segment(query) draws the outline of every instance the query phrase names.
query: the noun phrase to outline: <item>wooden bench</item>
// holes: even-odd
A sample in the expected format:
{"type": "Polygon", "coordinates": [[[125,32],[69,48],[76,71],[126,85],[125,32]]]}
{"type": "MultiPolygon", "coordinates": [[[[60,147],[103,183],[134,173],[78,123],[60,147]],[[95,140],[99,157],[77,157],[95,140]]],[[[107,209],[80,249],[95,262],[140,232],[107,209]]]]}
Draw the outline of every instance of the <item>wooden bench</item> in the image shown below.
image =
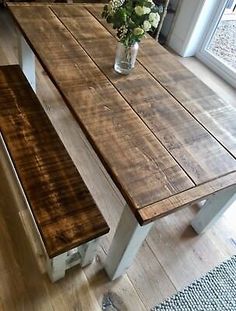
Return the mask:
{"type": "Polygon", "coordinates": [[[0,122],[1,140],[12,166],[26,202],[29,207],[43,243],[47,256],[48,274],[53,282],[63,277],[67,269],[76,264],[80,263],[82,267],[90,263],[93,259],[95,254],[97,238],[108,232],[109,228],[66,150],[35,94],[28,83],[19,66],[0,66],[0,122]]]}

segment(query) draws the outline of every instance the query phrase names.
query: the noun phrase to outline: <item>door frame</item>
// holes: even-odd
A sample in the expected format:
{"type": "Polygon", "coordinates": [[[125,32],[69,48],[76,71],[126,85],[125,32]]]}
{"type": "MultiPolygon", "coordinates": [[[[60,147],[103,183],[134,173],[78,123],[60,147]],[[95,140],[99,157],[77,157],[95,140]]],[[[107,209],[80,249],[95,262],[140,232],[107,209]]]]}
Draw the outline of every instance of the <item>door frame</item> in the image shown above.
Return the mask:
{"type": "Polygon", "coordinates": [[[209,20],[209,27],[207,27],[207,32],[200,46],[199,50],[196,54],[197,58],[198,58],[214,71],[226,81],[230,84],[235,88],[236,88],[236,72],[230,68],[227,64],[223,63],[216,57],[208,51],[206,49],[216,29],[224,11],[228,0],[220,0],[219,5],[214,16],[214,18],[209,20]]]}

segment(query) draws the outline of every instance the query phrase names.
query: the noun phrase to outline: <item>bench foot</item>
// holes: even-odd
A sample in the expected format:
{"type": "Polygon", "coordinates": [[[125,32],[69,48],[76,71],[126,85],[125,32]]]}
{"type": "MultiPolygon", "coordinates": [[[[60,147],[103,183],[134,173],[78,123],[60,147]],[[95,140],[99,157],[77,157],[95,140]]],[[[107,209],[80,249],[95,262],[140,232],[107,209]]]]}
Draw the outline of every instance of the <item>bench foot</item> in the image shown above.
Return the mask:
{"type": "Polygon", "coordinates": [[[115,233],[106,261],[105,265],[105,269],[110,279],[113,280],[119,277],[125,273],[132,263],[140,247],[147,236],[153,224],[153,223],[148,224],[144,226],[140,226],[138,222],[129,207],[130,206],[125,206],[120,220],[115,233]]]}
{"type": "Polygon", "coordinates": [[[57,281],[65,276],[66,266],[67,253],[63,253],[63,254],[57,256],[51,259],[48,258],[47,263],[47,270],[49,277],[52,282],[56,282],[57,281]]]}
{"type": "Polygon", "coordinates": [[[66,270],[69,269],[74,266],[80,264],[82,268],[90,264],[91,264],[96,254],[97,247],[99,239],[94,239],[94,240],[68,251],[60,255],[56,256],[52,258],[47,258],[47,270],[49,277],[52,282],[55,282],[64,277],[65,275],[66,270]]]}
{"type": "Polygon", "coordinates": [[[197,215],[193,220],[191,224],[194,230],[199,234],[203,233],[213,225],[218,219],[232,204],[236,199],[236,189],[234,189],[230,188],[219,192],[220,193],[216,193],[209,198],[203,206],[197,215]]]}

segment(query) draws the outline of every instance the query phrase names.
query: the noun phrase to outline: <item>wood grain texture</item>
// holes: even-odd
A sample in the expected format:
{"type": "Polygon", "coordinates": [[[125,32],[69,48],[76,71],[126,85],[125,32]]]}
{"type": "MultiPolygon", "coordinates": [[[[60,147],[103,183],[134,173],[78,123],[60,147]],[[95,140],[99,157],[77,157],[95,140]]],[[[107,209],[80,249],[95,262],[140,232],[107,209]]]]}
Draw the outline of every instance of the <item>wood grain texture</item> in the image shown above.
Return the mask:
{"type": "Polygon", "coordinates": [[[0,68],[0,129],[10,154],[43,240],[49,257],[53,257],[70,249],[91,240],[108,232],[109,229],[104,219],[72,161],[40,104],[18,66],[5,66],[0,68]]]}
{"type": "MultiPolygon", "coordinates": [[[[172,55],[164,48],[148,36],[143,42],[139,50],[138,59],[139,63],[143,65],[147,70],[174,98],[178,100],[185,109],[192,115],[236,158],[236,109],[235,105],[228,104],[184,66],[172,55]]],[[[115,35],[115,30],[101,18],[101,5],[97,4],[96,6],[86,5],[89,11],[98,19],[100,23],[114,35],[115,35]]]]}
{"type": "Polygon", "coordinates": [[[158,202],[151,205],[138,210],[140,217],[145,224],[155,219],[160,218],[170,213],[170,211],[173,212],[173,206],[176,209],[189,205],[204,199],[215,193],[227,188],[232,188],[236,191],[236,172],[226,175],[221,178],[213,180],[205,184],[203,184],[173,196],[169,198],[158,202]]]}
{"type": "MultiPolygon", "coordinates": [[[[0,226],[1,230],[0,239],[0,271],[1,275],[0,294],[0,311],[18,310],[33,311],[60,311],[71,310],[90,311],[101,310],[103,297],[109,292],[116,293],[113,302],[121,301],[116,307],[125,307],[132,311],[134,306],[139,310],[149,310],[159,303],[196,279],[222,261],[235,254],[236,236],[235,217],[236,208],[231,207],[213,228],[200,237],[196,236],[189,225],[197,211],[197,207],[186,208],[166,217],[159,219],[155,222],[155,227],[151,232],[127,274],[116,282],[109,282],[103,268],[106,252],[110,245],[122,209],[123,203],[117,202],[115,193],[103,174],[104,171],[91,154],[80,135],[79,127],[42,68],[37,64],[37,94],[47,113],[89,189],[111,228],[110,232],[101,239],[97,260],[91,265],[81,271],[79,267],[69,270],[66,278],[56,284],[51,284],[47,277],[38,269],[37,263],[40,259],[39,254],[43,251],[33,252],[23,228],[16,206],[12,201],[12,194],[8,191],[9,186],[4,177],[2,167],[0,167],[0,226]]],[[[17,56],[15,30],[10,19],[4,18],[5,10],[0,10],[1,25],[0,30],[0,65],[17,63],[17,56]]],[[[219,92],[228,94],[231,101],[235,101],[235,96],[224,83],[219,83],[219,78],[209,71],[196,60],[188,59],[189,68],[207,79],[210,85],[214,85],[219,92]]],[[[28,228],[29,234],[33,233],[28,228]]]]}
{"type": "MultiPolygon", "coordinates": [[[[133,110],[94,63],[87,54],[57,18],[51,10],[46,7],[24,7],[16,6],[10,8],[15,17],[45,69],[65,99],[67,104],[83,129],[103,163],[132,209],[136,209],[194,186],[194,184],[177,163],[133,110]],[[33,20],[30,16],[34,16],[33,20]]],[[[81,10],[81,16],[86,15],[87,11],[81,10]]],[[[105,37],[110,35],[106,32],[105,37]]]]}
{"type": "MultiPolygon", "coordinates": [[[[200,118],[203,114],[208,115],[208,110],[201,106],[202,111],[195,115],[186,108],[184,98],[182,103],[164,84],[164,80],[159,81],[156,75],[142,63],[143,46],[148,59],[152,58],[153,63],[160,54],[168,53],[153,40],[149,38],[145,39],[141,47],[137,65],[131,75],[126,77],[118,75],[112,71],[116,41],[110,35],[115,33],[100,17],[102,5],[86,5],[87,12],[84,5],[53,5],[49,7],[40,7],[15,5],[10,7],[11,11],[21,30],[53,82],[60,92],[110,175],[126,200],[137,216],[141,225],[152,218],[142,219],[137,210],[156,206],[154,218],[163,214],[158,202],[172,197],[200,185],[219,179],[236,170],[236,163],[234,155],[234,122],[229,125],[227,131],[219,121],[224,119],[223,114],[228,121],[231,111],[225,103],[224,108],[219,110],[219,103],[209,99],[209,104],[215,112],[216,118],[215,126],[212,115],[212,129],[205,126],[200,118]],[[230,146],[223,144],[218,134],[222,132],[227,136],[232,136],[230,146]],[[106,31],[102,24],[111,32],[106,31]],[[156,55],[153,53],[156,46],[156,55]]],[[[166,72],[171,72],[172,65],[166,64],[164,73],[164,66],[160,67],[160,71],[165,77],[166,72]]],[[[195,94],[203,94],[205,90],[196,89],[195,94]]],[[[176,209],[174,205],[167,210],[169,214],[176,209]]],[[[198,196],[198,187],[192,193],[198,196]]],[[[212,193],[209,186],[208,196],[212,193]]],[[[190,88],[188,82],[185,88],[190,88]]]]}
{"type": "Polygon", "coordinates": [[[153,57],[156,50],[155,46],[151,40],[148,40],[140,54],[139,60],[150,73],[180,102],[182,106],[202,124],[236,159],[236,107],[228,104],[217,95],[213,91],[194,75],[162,48],[159,49],[159,56],[153,57]],[[148,56],[146,55],[148,50],[149,52],[148,56]]]}
{"type": "Polygon", "coordinates": [[[127,77],[118,75],[111,69],[114,59],[116,44],[116,40],[107,31],[91,14],[81,7],[76,7],[54,6],[53,10],[62,22],[78,41],[79,43],[120,93],[131,107],[135,111],[177,162],[194,182],[195,184],[199,184],[228,173],[236,169],[236,161],[201,125],[178,103],[141,65],[137,63],[134,71],[127,77]]]}

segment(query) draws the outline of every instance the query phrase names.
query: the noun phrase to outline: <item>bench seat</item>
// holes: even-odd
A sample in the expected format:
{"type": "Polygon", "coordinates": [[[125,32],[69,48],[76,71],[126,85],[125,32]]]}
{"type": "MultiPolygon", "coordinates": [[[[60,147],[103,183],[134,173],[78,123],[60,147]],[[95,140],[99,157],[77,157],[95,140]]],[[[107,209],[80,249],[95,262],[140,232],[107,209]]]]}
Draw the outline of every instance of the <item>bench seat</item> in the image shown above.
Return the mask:
{"type": "Polygon", "coordinates": [[[2,138],[7,149],[32,213],[46,250],[49,259],[54,259],[59,256],[107,233],[109,228],[80,175],[40,103],[18,65],[0,66],[0,129],[2,138]]]}

